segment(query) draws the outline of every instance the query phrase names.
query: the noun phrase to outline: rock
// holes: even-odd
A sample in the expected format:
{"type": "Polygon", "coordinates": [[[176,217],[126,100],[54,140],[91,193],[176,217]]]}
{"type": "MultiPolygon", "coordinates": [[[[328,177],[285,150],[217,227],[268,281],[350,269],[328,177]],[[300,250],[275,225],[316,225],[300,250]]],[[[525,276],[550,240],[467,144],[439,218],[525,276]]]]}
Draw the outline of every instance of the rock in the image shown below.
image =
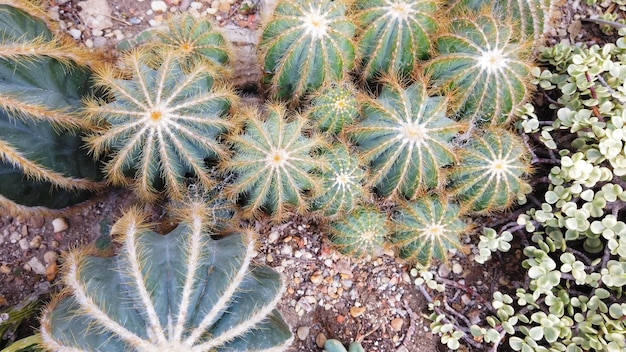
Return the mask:
{"type": "Polygon", "coordinates": [[[296,333],[299,339],[301,340],[305,340],[308,336],[310,331],[310,327],[308,326],[302,326],[298,328],[296,333]]]}
{"type": "Polygon", "coordinates": [[[318,333],[315,339],[316,345],[320,348],[324,348],[325,343],[327,339],[325,335],[322,333],[318,333]]]}
{"type": "Polygon", "coordinates": [[[55,218],[54,220],[53,218],[52,224],[54,233],[56,233],[64,231],[69,227],[67,222],[66,219],[62,218],[55,218]]]}
{"type": "Polygon", "coordinates": [[[6,265],[0,265],[0,274],[10,274],[11,272],[11,268],[6,265]]]}
{"type": "Polygon", "coordinates": [[[321,283],[323,280],[323,275],[322,275],[319,273],[313,273],[315,274],[311,275],[310,280],[312,283],[316,285],[321,283]]]}
{"type": "Polygon", "coordinates": [[[354,307],[350,308],[350,315],[355,318],[361,316],[366,310],[366,308],[364,307],[354,307]]]}
{"type": "Polygon", "coordinates": [[[39,235],[37,235],[31,240],[29,244],[30,248],[37,249],[40,247],[42,241],[42,237],[39,235]]]}
{"type": "Polygon", "coordinates": [[[30,226],[33,228],[40,228],[44,226],[45,220],[43,216],[39,215],[33,215],[29,220],[30,226]]]}
{"type": "Polygon", "coordinates": [[[82,33],[79,29],[73,28],[68,31],[68,32],[74,39],[79,40],[81,39],[82,33]]]}
{"type": "Polygon", "coordinates": [[[32,257],[28,262],[28,264],[33,272],[40,275],[47,275],[46,268],[37,257],[32,257]]]}
{"type": "Polygon", "coordinates": [[[56,263],[58,256],[58,254],[54,251],[46,251],[43,256],[45,264],[56,263]]]}
{"type": "Polygon", "coordinates": [[[452,267],[452,271],[453,273],[458,275],[463,273],[463,266],[458,263],[454,263],[452,267]]]}
{"type": "Polygon", "coordinates": [[[390,323],[391,326],[394,330],[399,332],[401,330],[404,323],[404,320],[401,318],[394,318],[390,323]]]}
{"type": "Polygon", "coordinates": [[[151,8],[154,12],[155,13],[163,13],[167,11],[167,3],[166,5],[165,1],[157,0],[151,2],[151,8]]]}
{"type": "Polygon", "coordinates": [[[58,271],[58,266],[56,262],[51,262],[46,268],[46,277],[47,281],[51,282],[52,281],[55,279],[58,271]]]}
{"type": "Polygon", "coordinates": [[[99,36],[100,37],[95,37],[93,43],[94,43],[94,47],[97,48],[105,46],[107,42],[106,38],[99,36]]]}
{"type": "Polygon", "coordinates": [[[111,18],[111,9],[108,4],[108,0],[87,0],[81,3],[82,10],[79,12],[79,16],[85,25],[93,30],[103,30],[107,28],[111,28],[113,25],[111,18]]]}
{"type": "Polygon", "coordinates": [[[29,241],[25,238],[21,238],[18,243],[20,248],[23,250],[28,250],[29,248],[29,241]]]}

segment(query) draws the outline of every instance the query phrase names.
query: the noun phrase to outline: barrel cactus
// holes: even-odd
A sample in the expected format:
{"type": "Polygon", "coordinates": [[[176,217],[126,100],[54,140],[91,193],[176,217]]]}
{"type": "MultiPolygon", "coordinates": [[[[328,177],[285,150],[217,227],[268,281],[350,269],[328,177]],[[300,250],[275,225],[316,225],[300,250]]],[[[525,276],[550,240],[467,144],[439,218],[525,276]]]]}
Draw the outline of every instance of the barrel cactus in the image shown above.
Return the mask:
{"type": "Polygon", "coordinates": [[[408,198],[414,198],[423,190],[439,186],[443,179],[442,169],[454,162],[454,154],[449,143],[463,126],[446,117],[446,100],[442,97],[428,97],[425,83],[418,81],[405,88],[395,80],[388,80],[384,85],[378,98],[364,102],[362,110],[363,120],[348,130],[348,134],[361,149],[363,159],[371,164],[372,171],[371,182],[383,196],[403,195],[408,198]]]}
{"type": "Polygon", "coordinates": [[[91,120],[103,122],[105,128],[94,133],[87,141],[93,153],[97,156],[106,155],[108,159],[105,167],[106,177],[112,184],[125,185],[131,183],[132,187],[142,199],[150,201],[157,199],[162,188],[170,199],[181,200],[186,192],[185,176],[189,174],[195,176],[204,188],[210,188],[215,182],[206,172],[205,158],[222,159],[227,155],[227,150],[219,140],[221,135],[233,127],[229,117],[230,108],[238,99],[231,90],[218,83],[208,72],[205,65],[197,65],[189,70],[184,70],[177,53],[170,51],[163,52],[158,68],[152,68],[155,58],[138,49],[125,56],[124,63],[131,71],[131,79],[125,79],[112,68],[98,71],[97,85],[109,92],[110,101],[90,100],[87,107],[91,120]],[[130,183],[125,176],[134,174],[134,180],[130,183]]]}
{"type": "Polygon", "coordinates": [[[439,36],[435,41],[435,47],[439,54],[426,64],[425,70],[434,87],[445,93],[453,94],[452,106],[460,119],[474,123],[491,123],[497,125],[508,124],[512,119],[514,110],[530,96],[529,77],[532,62],[530,58],[530,46],[515,41],[517,34],[507,22],[501,22],[492,15],[481,14],[473,17],[459,18],[451,21],[447,32],[439,36]]]}
{"type": "Polygon", "coordinates": [[[2,181],[0,185],[0,206],[15,212],[31,209],[54,208],[63,208],[86,199],[92,192],[102,188],[98,161],[93,160],[83,148],[82,135],[93,129],[94,125],[84,120],[80,112],[83,106],[82,100],[95,93],[90,84],[92,72],[89,66],[91,58],[66,39],[52,33],[43,20],[30,14],[41,15],[42,10],[27,2],[9,2],[15,5],[23,5],[18,8],[6,4],[3,0],[0,4],[0,173],[2,181]]]}
{"type": "Polygon", "coordinates": [[[41,321],[42,345],[49,351],[281,351],[293,340],[289,328],[275,309],[284,289],[280,275],[270,268],[253,264],[254,248],[253,234],[247,230],[215,240],[204,225],[207,210],[200,201],[181,209],[182,220],[179,226],[165,236],[151,231],[140,211],[131,208],[113,227],[112,232],[121,246],[117,256],[104,258],[87,255],[84,251],[73,251],[66,257],[64,281],[66,288],[46,309],[41,321]]]}
{"type": "Polygon", "coordinates": [[[320,88],[323,84],[342,80],[353,67],[355,51],[352,40],[357,27],[345,16],[346,8],[343,1],[321,0],[287,0],[280,2],[276,8],[272,19],[266,26],[262,34],[260,46],[262,53],[265,76],[264,81],[269,87],[269,93],[273,97],[296,104],[306,94],[320,88]]]}
{"type": "Polygon", "coordinates": [[[517,194],[527,191],[529,187],[522,178],[530,172],[530,163],[526,149],[520,137],[504,129],[498,128],[493,128],[488,130],[479,132],[468,141],[459,152],[460,162],[453,169],[449,175],[449,188],[451,192],[468,211],[477,212],[487,212],[507,209],[519,195],[517,194]]]}
{"type": "Polygon", "coordinates": [[[383,246],[387,240],[389,224],[385,215],[372,206],[361,206],[356,208],[350,213],[342,218],[334,221],[330,224],[330,238],[332,243],[341,253],[350,255],[357,258],[369,255],[373,256],[382,251],[383,246]]]}
{"type": "Polygon", "coordinates": [[[370,79],[382,74],[388,74],[392,73],[406,75],[411,73],[419,60],[427,59],[431,50],[431,42],[430,37],[437,29],[438,0],[366,0],[355,2],[356,21],[361,29],[357,42],[357,47],[361,74],[366,79],[370,79]]]}
{"type": "Polygon", "coordinates": [[[244,217],[254,217],[262,211],[269,212],[273,220],[279,222],[285,218],[289,209],[301,213],[307,209],[308,204],[305,191],[314,197],[320,193],[322,183],[320,177],[311,173],[315,169],[324,169],[325,162],[312,154],[323,144],[319,136],[304,136],[306,121],[301,115],[287,116],[285,106],[276,103],[266,106],[267,119],[263,121],[256,110],[251,110],[245,113],[246,126],[242,134],[230,137],[235,152],[232,158],[223,162],[222,166],[225,171],[237,175],[226,191],[233,198],[240,197],[244,204],[244,217]]]}
{"type": "Polygon", "coordinates": [[[316,127],[321,131],[332,135],[341,134],[345,126],[352,124],[357,118],[359,114],[360,103],[357,97],[357,91],[350,83],[333,83],[314,94],[311,104],[307,112],[307,117],[314,121],[316,127]]]}

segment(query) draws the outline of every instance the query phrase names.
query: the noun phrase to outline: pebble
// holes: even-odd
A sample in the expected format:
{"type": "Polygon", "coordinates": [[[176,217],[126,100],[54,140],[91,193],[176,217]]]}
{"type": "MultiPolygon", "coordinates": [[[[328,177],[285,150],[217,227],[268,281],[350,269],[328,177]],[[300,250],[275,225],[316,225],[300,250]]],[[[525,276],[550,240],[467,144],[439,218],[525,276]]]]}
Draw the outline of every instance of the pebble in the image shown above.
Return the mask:
{"type": "Polygon", "coordinates": [[[136,17],[132,17],[129,19],[129,23],[131,23],[133,25],[138,25],[142,23],[142,20],[136,17]]]}
{"type": "Polygon", "coordinates": [[[33,272],[40,275],[47,275],[46,268],[37,257],[32,257],[28,262],[28,264],[33,272]]]}
{"type": "Polygon", "coordinates": [[[167,4],[165,3],[166,2],[161,0],[151,1],[151,8],[154,13],[163,13],[167,11],[167,4]]]}
{"type": "Polygon", "coordinates": [[[18,243],[20,248],[23,250],[28,250],[29,248],[29,241],[25,238],[21,238],[18,243]]]}
{"type": "Polygon", "coordinates": [[[105,38],[101,36],[94,38],[93,44],[94,42],[94,47],[97,48],[105,46],[107,42],[106,38],[105,38]]]}
{"type": "Polygon", "coordinates": [[[85,40],[85,46],[88,48],[92,48],[94,47],[94,43],[92,39],[89,39],[85,40]]]}
{"type": "Polygon", "coordinates": [[[92,35],[95,37],[100,37],[104,35],[104,31],[100,30],[94,30],[96,29],[92,30],[92,35]]]}
{"type": "Polygon", "coordinates": [[[64,231],[69,227],[67,222],[66,219],[62,218],[55,218],[54,220],[53,218],[52,224],[54,233],[56,233],[64,231]]]}
{"type": "Polygon", "coordinates": [[[46,268],[46,277],[47,281],[51,282],[52,281],[55,279],[58,271],[58,266],[56,262],[51,262],[46,268]]]}
{"type": "Polygon", "coordinates": [[[6,265],[0,265],[0,274],[10,274],[11,272],[11,268],[6,265]]]}
{"type": "Polygon", "coordinates": [[[33,228],[41,228],[44,224],[45,220],[43,216],[39,215],[34,215],[34,216],[30,218],[30,223],[33,228]]]}
{"type": "Polygon", "coordinates": [[[310,280],[313,284],[317,285],[321,283],[323,281],[324,277],[319,273],[314,273],[310,278],[310,280]]]}
{"type": "Polygon", "coordinates": [[[297,329],[297,335],[300,340],[305,340],[308,336],[310,331],[310,327],[308,326],[302,326],[297,329]]]}
{"type": "Polygon", "coordinates": [[[18,232],[13,232],[9,237],[9,241],[12,243],[17,243],[20,239],[23,236],[18,232]]]}
{"type": "Polygon", "coordinates": [[[355,318],[361,316],[366,310],[366,308],[364,307],[354,307],[350,308],[350,315],[355,318]]]}
{"type": "Polygon", "coordinates": [[[39,235],[38,235],[34,237],[29,243],[30,248],[36,249],[40,247],[42,241],[42,237],[39,235]]]}
{"type": "MultiPolygon", "coordinates": [[[[218,11],[218,9],[216,8],[210,7],[212,8],[208,8],[205,12],[210,15],[215,15],[218,11]]],[[[270,243],[272,243],[271,241],[270,243]]]]}
{"type": "Polygon", "coordinates": [[[112,12],[107,0],[87,0],[80,3],[82,9],[79,15],[85,25],[93,30],[102,30],[113,27],[111,12],[112,12]]]}
{"type": "Polygon", "coordinates": [[[395,318],[391,320],[390,324],[393,330],[398,331],[398,332],[401,330],[404,323],[404,320],[401,318],[395,318]]]}
{"type": "Polygon", "coordinates": [[[48,251],[44,253],[43,258],[45,263],[48,264],[52,263],[56,263],[58,256],[58,254],[54,251],[48,251]]]}
{"type": "Polygon", "coordinates": [[[454,263],[452,267],[452,271],[453,273],[458,275],[462,273],[463,271],[463,266],[458,263],[454,263]]]}
{"type": "Polygon", "coordinates": [[[315,339],[316,345],[320,348],[324,348],[325,343],[327,339],[325,335],[322,333],[318,333],[315,339]]]}
{"type": "Polygon", "coordinates": [[[81,39],[82,32],[79,30],[75,28],[73,28],[68,31],[71,36],[75,39],[77,40],[81,39]]]}
{"type": "Polygon", "coordinates": [[[121,30],[117,29],[112,32],[114,36],[115,36],[117,41],[120,41],[124,39],[125,37],[121,30]]]}

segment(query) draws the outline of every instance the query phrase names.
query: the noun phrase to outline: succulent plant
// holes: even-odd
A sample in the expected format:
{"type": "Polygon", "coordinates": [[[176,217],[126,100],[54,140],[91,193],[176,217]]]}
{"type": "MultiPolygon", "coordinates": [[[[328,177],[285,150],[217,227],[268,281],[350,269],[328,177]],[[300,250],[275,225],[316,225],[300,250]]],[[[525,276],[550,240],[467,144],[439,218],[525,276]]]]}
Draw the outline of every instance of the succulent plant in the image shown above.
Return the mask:
{"type": "Polygon", "coordinates": [[[263,69],[265,73],[264,83],[269,86],[269,92],[272,97],[291,102],[296,103],[306,94],[334,81],[341,81],[353,67],[355,51],[352,39],[355,33],[356,27],[345,15],[346,7],[342,1],[322,0],[288,0],[280,2],[276,8],[272,19],[263,30],[260,46],[263,59],[263,69]]]}
{"type": "Polygon", "coordinates": [[[307,111],[307,117],[314,121],[315,125],[320,131],[335,135],[341,133],[345,126],[352,124],[358,118],[360,104],[357,98],[357,91],[350,83],[332,83],[315,94],[311,101],[311,104],[307,111]]]}
{"type": "Polygon", "coordinates": [[[416,262],[424,266],[429,265],[433,259],[446,262],[450,250],[463,247],[459,241],[459,236],[469,230],[469,226],[460,219],[460,207],[456,204],[449,201],[442,195],[422,197],[415,201],[409,202],[402,202],[396,209],[392,217],[392,233],[390,237],[392,242],[397,245],[399,249],[398,254],[400,258],[416,262]]]}
{"type": "Polygon", "coordinates": [[[112,231],[120,245],[119,254],[105,258],[87,255],[84,251],[73,251],[66,257],[64,283],[66,288],[47,308],[41,320],[41,334],[44,347],[50,351],[281,351],[286,349],[292,338],[289,328],[275,309],[284,289],[280,275],[270,268],[252,264],[254,249],[253,233],[244,231],[215,240],[204,226],[208,211],[200,201],[180,210],[181,224],[167,235],[161,235],[150,230],[140,210],[131,209],[113,226],[112,231]]]}
{"type": "Polygon", "coordinates": [[[385,215],[372,206],[359,206],[350,213],[342,218],[331,222],[330,227],[330,240],[341,253],[350,255],[357,258],[369,255],[373,256],[382,250],[388,234],[388,222],[385,215]]]}
{"type": "Polygon", "coordinates": [[[430,36],[436,31],[438,20],[436,16],[438,9],[438,1],[434,0],[365,0],[355,2],[356,21],[361,29],[357,41],[357,48],[361,74],[364,78],[369,80],[382,74],[391,74],[408,75],[413,71],[419,60],[427,59],[431,50],[431,43],[430,36]]]}
{"type": "Polygon", "coordinates": [[[365,196],[365,191],[362,183],[365,177],[365,172],[360,165],[358,158],[342,143],[338,143],[325,151],[325,158],[328,163],[328,168],[321,171],[324,193],[318,197],[312,200],[312,209],[321,211],[324,216],[333,216],[342,214],[352,211],[365,196]]]}
{"type": "Polygon", "coordinates": [[[364,352],[364,350],[359,341],[355,341],[351,343],[347,351],[341,342],[335,339],[328,339],[324,344],[324,350],[327,352],[364,352]]]}
{"type": "Polygon", "coordinates": [[[197,178],[201,185],[208,189],[215,183],[206,172],[205,159],[221,159],[227,155],[227,150],[218,138],[234,126],[228,116],[231,107],[237,99],[232,90],[218,83],[208,72],[205,65],[197,65],[189,70],[184,70],[177,53],[169,51],[163,52],[157,69],[152,68],[154,58],[139,49],[126,54],[124,64],[130,68],[132,77],[128,79],[120,78],[118,72],[111,68],[98,71],[97,85],[109,91],[111,102],[92,100],[88,102],[87,110],[92,120],[99,121],[107,127],[93,134],[87,141],[93,153],[98,156],[108,155],[105,171],[108,181],[113,184],[128,185],[127,175],[134,174],[132,187],[141,198],[152,201],[157,198],[162,187],[168,197],[177,200],[182,199],[186,191],[185,178],[189,173],[197,178]]]}
{"type": "Polygon", "coordinates": [[[286,215],[287,210],[293,209],[297,212],[302,212],[308,208],[305,193],[310,191],[310,195],[315,196],[320,193],[322,183],[319,177],[312,173],[313,169],[325,169],[325,163],[320,159],[313,156],[313,152],[323,144],[321,138],[315,135],[308,137],[303,134],[306,122],[301,115],[286,116],[285,105],[271,104],[266,107],[266,119],[262,120],[256,110],[244,112],[246,125],[243,134],[230,137],[234,150],[234,156],[223,163],[223,170],[237,174],[226,192],[232,197],[241,196],[244,206],[244,217],[254,217],[261,211],[269,212],[274,221],[282,221],[286,215]]]}
{"type": "Polygon", "coordinates": [[[395,80],[387,80],[384,85],[378,99],[371,99],[363,103],[362,112],[362,120],[356,125],[348,129],[348,134],[362,150],[362,158],[371,165],[372,171],[371,182],[382,195],[387,197],[398,194],[414,199],[422,190],[439,186],[443,179],[442,168],[454,162],[454,154],[449,143],[463,126],[446,117],[446,100],[442,97],[428,97],[424,82],[418,81],[405,88],[395,80]]]}
{"type": "Polygon", "coordinates": [[[439,36],[434,42],[438,54],[426,64],[425,71],[435,88],[447,94],[452,94],[451,104],[459,119],[476,123],[490,123],[496,125],[507,125],[512,119],[514,110],[528,98],[531,90],[528,83],[532,60],[530,60],[530,47],[523,43],[515,42],[515,31],[505,22],[501,22],[493,16],[483,13],[473,17],[459,18],[451,21],[447,32],[439,36]]]}
{"type": "Polygon", "coordinates": [[[531,187],[522,178],[530,172],[530,163],[529,156],[520,137],[502,128],[492,128],[475,133],[458,153],[459,161],[448,176],[450,192],[467,211],[478,212],[487,212],[508,209],[520,193],[527,193],[531,187]]]}
{"type": "Polygon", "coordinates": [[[93,160],[82,147],[81,135],[92,129],[93,125],[83,120],[79,110],[83,107],[81,100],[95,93],[90,84],[92,74],[87,56],[64,38],[56,36],[50,31],[43,20],[30,14],[41,15],[42,10],[29,3],[17,1],[14,5],[22,5],[22,9],[0,3],[0,173],[2,181],[0,185],[0,205],[13,212],[26,211],[26,207],[62,208],[84,200],[94,191],[102,188],[98,162],[93,160]]]}

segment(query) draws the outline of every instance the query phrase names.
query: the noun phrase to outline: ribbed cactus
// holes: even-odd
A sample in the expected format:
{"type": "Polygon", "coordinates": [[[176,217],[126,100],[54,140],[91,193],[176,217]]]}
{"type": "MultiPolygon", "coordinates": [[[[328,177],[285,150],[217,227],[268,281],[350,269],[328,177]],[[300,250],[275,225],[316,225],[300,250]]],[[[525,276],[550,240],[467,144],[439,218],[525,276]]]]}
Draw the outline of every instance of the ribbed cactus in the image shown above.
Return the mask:
{"type": "Polygon", "coordinates": [[[83,106],[81,100],[95,93],[90,84],[91,72],[87,65],[90,59],[65,38],[55,36],[47,27],[45,21],[32,16],[29,11],[38,16],[44,11],[27,2],[16,2],[23,10],[0,3],[0,179],[0,205],[14,212],[26,210],[23,206],[35,207],[62,208],[86,199],[91,192],[101,188],[103,184],[95,181],[101,178],[98,162],[89,157],[82,146],[82,134],[95,127],[83,119],[79,111],[83,106]]]}
{"type": "Polygon", "coordinates": [[[205,65],[197,65],[185,71],[176,54],[170,51],[163,52],[157,69],[153,69],[154,59],[142,51],[133,51],[124,58],[124,63],[130,70],[131,79],[123,79],[118,72],[110,68],[98,71],[97,85],[109,91],[112,102],[106,102],[91,100],[87,110],[93,120],[104,122],[106,127],[89,138],[88,142],[95,155],[106,155],[111,151],[105,167],[106,176],[112,184],[128,185],[126,175],[134,175],[132,187],[140,197],[146,200],[155,200],[163,187],[167,196],[176,200],[182,199],[186,191],[185,178],[190,173],[206,188],[210,188],[214,182],[208,175],[205,168],[205,158],[220,159],[227,155],[227,150],[219,140],[220,136],[231,128],[232,124],[228,118],[229,110],[237,98],[231,90],[217,83],[209,73],[205,65]]]}
{"type": "Polygon", "coordinates": [[[398,206],[392,218],[392,229],[391,241],[397,245],[399,249],[398,253],[400,258],[410,260],[426,266],[434,259],[441,261],[446,261],[449,250],[460,248],[459,236],[470,228],[460,218],[460,209],[458,205],[450,202],[443,196],[426,196],[412,202],[404,202],[398,206]]]}
{"type": "Polygon", "coordinates": [[[509,123],[514,109],[529,97],[530,50],[529,46],[515,42],[517,34],[511,27],[510,22],[501,22],[491,15],[481,14],[452,20],[447,32],[436,39],[435,44],[438,54],[426,65],[425,70],[434,86],[445,93],[453,94],[452,105],[459,119],[477,123],[490,122],[497,125],[509,123]]]}
{"type": "Polygon", "coordinates": [[[204,227],[207,210],[200,201],[181,211],[183,217],[180,225],[166,236],[150,231],[140,211],[131,208],[113,227],[112,232],[121,246],[117,256],[105,258],[90,256],[83,252],[72,252],[66,257],[63,281],[66,288],[47,308],[41,320],[41,335],[44,347],[49,351],[243,351],[281,351],[286,349],[292,338],[288,327],[275,309],[284,289],[280,276],[270,268],[251,264],[254,253],[253,235],[246,230],[215,241],[204,227]]]}
{"type": "Polygon", "coordinates": [[[360,206],[344,217],[335,221],[330,224],[330,240],[341,253],[350,255],[358,258],[367,255],[375,255],[381,251],[388,235],[388,231],[389,224],[385,215],[372,206],[360,206]]]}
{"type": "Polygon", "coordinates": [[[241,197],[244,203],[244,217],[254,217],[261,211],[269,212],[274,221],[282,221],[290,209],[301,213],[307,209],[307,201],[305,191],[314,196],[320,193],[322,183],[320,178],[312,173],[313,169],[325,169],[324,162],[312,155],[322,144],[321,138],[315,135],[308,137],[303,134],[306,122],[301,115],[287,116],[285,105],[273,104],[266,107],[266,119],[262,120],[255,109],[246,112],[244,117],[246,124],[244,133],[231,138],[235,152],[232,158],[223,163],[223,170],[237,174],[227,191],[232,197],[241,197]]]}
{"type": "Polygon", "coordinates": [[[330,134],[341,134],[345,126],[352,124],[358,118],[360,103],[357,98],[357,91],[350,83],[333,83],[320,91],[314,95],[307,113],[307,117],[314,121],[315,126],[321,131],[330,134]]]}
{"type": "Polygon", "coordinates": [[[355,33],[356,27],[345,15],[346,7],[342,1],[322,0],[286,0],[279,3],[274,12],[274,16],[264,29],[260,45],[263,59],[263,68],[266,76],[263,81],[268,85],[270,96],[296,104],[305,94],[321,87],[323,84],[342,80],[348,71],[353,68],[355,51],[352,39],[355,33]]]}
{"type": "Polygon", "coordinates": [[[430,36],[436,31],[438,22],[437,16],[439,0],[364,0],[355,2],[356,21],[361,29],[358,39],[357,44],[361,75],[367,80],[382,74],[394,74],[407,75],[411,73],[419,60],[427,59],[431,48],[430,36]]]}
{"type": "Polygon", "coordinates": [[[332,216],[339,215],[352,211],[365,196],[365,191],[362,183],[365,177],[365,172],[360,165],[358,158],[352,153],[348,149],[344,144],[338,143],[325,152],[325,158],[328,162],[328,169],[322,170],[321,174],[323,181],[323,194],[313,200],[313,210],[320,210],[324,216],[332,216]]]}
{"type": "Polygon", "coordinates": [[[530,164],[527,152],[520,137],[502,128],[493,128],[485,131],[477,131],[473,137],[465,144],[460,152],[460,162],[452,170],[448,177],[450,190],[466,210],[476,212],[486,212],[507,209],[517,197],[519,193],[528,189],[522,177],[530,172],[530,164]]]}
{"type": "Polygon", "coordinates": [[[384,85],[378,98],[365,102],[362,109],[363,120],[348,130],[348,134],[362,150],[362,157],[371,164],[372,170],[371,182],[383,196],[403,195],[408,198],[414,198],[422,190],[439,186],[443,179],[442,168],[454,162],[454,155],[449,143],[463,126],[446,117],[446,100],[442,97],[429,97],[424,83],[418,81],[405,88],[397,81],[389,80],[384,85]]]}

